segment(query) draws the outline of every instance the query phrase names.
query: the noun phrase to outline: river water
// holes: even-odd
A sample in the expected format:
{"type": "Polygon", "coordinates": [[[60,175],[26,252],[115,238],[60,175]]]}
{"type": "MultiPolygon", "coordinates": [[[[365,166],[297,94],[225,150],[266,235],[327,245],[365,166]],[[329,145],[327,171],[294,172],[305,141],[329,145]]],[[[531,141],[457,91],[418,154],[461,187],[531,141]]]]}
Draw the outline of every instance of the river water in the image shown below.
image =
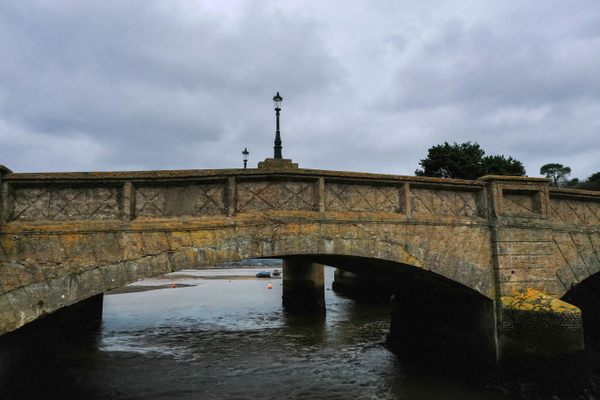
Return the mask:
{"type": "Polygon", "coordinates": [[[427,368],[409,368],[384,346],[389,327],[389,305],[365,304],[342,297],[330,290],[334,269],[326,267],[326,314],[325,318],[289,316],[281,307],[282,279],[257,279],[253,276],[260,269],[236,269],[184,271],[166,278],[137,282],[136,286],[169,286],[163,289],[105,295],[102,330],[94,337],[61,349],[52,383],[46,391],[48,398],[73,399],[401,399],[515,399],[515,392],[489,380],[468,380],[427,368]]]}

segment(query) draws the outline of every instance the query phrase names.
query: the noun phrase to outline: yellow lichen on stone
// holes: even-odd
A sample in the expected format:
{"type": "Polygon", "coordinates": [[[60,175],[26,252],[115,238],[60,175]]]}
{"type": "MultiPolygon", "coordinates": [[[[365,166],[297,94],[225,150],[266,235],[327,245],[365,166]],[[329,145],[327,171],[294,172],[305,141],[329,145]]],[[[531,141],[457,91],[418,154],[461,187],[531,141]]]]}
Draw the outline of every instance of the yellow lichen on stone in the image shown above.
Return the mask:
{"type": "Polygon", "coordinates": [[[562,313],[580,314],[581,312],[579,308],[575,306],[557,299],[542,292],[531,288],[527,288],[517,291],[513,291],[513,296],[502,296],[501,299],[502,308],[523,311],[546,312],[563,314],[562,313]]]}

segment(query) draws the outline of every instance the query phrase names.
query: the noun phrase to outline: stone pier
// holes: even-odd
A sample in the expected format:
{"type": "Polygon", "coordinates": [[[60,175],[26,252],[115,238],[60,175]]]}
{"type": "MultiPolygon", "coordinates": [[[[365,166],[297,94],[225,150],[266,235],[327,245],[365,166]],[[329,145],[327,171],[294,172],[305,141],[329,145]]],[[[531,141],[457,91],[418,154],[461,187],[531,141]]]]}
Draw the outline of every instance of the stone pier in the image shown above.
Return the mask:
{"type": "Polygon", "coordinates": [[[297,313],[313,313],[318,314],[325,313],[324,284],[324,269],[323,265],[314,263],[301,259],[285,259],[283,265],[283,305],[286,311],[297,313]]]}
{"type": "Polygon", "coordinates": [[[492,301],[474,292],[445,287],[423,286],[416,284],[407,284],[398,289],[392,298],[392,305],[390,331],[388,341],[391,347],[401,357],[412,359],[421,359],[430,358],[436,362],[470,359],[484,363],[492,363],[496,353],[496,326],[494,305],[492,301]]]}
{"type": "Polygon", "coordinates": [[[518,290],[511,296],[502,296],[501,301],[501,317],[498,329],[500,350],[499,355],[503,359],[515,356],[532,355],[553,356],[583,350],[584,344],[583,326],[581,311],[578,307],[547,295],[537,290],[531,289],[518,290]]]}
{"type": "Polygon", "coordinates": [[[45,380],[52,379],[52,371],[55,365],[57,351],[60,347],[79,339],[86,338],[98,331],[102,320],[103,294],[99,294],[70,306],[65,307],[54,313],[41,317],[23,328],[0,337],[0,393],[8,392],[13,393],[30,392],[39,390],[39,398],[44,398],[43,388],[45,380]],[[35,383],[31,380],[35,375],[35,383]]]}
{"type": "Polygon", "coordinates": [[[337,292],[355,299],[381,301],[389,301],[392,290],[384,285],[384,284],[373,279],[350,272],[339,269],[336,269],[334,273],[334,280],[332,284],[332,289],[337,292]]]}
{"type": "Polygon", "coordinates": [[[58,313],[61,325],[61,335],[74,337],[95,332],[100,328],[102,320],[103,306],[103,299],[104,295],[101,293],[67,307],[65,310],[58,313]]]}

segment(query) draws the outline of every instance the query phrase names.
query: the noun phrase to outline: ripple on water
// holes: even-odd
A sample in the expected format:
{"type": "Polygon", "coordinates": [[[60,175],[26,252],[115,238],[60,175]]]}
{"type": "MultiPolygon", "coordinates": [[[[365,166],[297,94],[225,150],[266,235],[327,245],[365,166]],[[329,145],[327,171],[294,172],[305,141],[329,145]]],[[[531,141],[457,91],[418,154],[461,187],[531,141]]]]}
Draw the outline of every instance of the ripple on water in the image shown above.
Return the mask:
{"type": "MultiPolygon", "coordinates": [[[[179,289],[166,289],[106,296],[104,321],[98,348],[77,359],[64,357],[60,379],[63,398],[113,399],[366,399],[429,398],[448,398],[449,387],[454,389],[454,399],[493,398],[495,394],[472,388],[458,388],[452,383],[443,383],[434,391],[429,381],[416,376],[407,376],[394,356],[382,345],[388,332],[389,308],[384,305],[363,305],[338,296],[332,291],[326,291],[327,313],[325,318],[290,317],[281,309],[281,285],[274,285],[272,290],[266,290],[267,281],[245,280],[194,279],[196,286],[179,289]]],[[[326,285],[331,286],[332,269],[326,269],[326,285]]],[[[220,271],[211,270],[211,277],[218,275],[220,271]]],[[[222,274],[231,275],[231,270],[224,270],[222,274]]],[[[188,275],[194,275],[195,271],[184,271],[188,275]]]]}

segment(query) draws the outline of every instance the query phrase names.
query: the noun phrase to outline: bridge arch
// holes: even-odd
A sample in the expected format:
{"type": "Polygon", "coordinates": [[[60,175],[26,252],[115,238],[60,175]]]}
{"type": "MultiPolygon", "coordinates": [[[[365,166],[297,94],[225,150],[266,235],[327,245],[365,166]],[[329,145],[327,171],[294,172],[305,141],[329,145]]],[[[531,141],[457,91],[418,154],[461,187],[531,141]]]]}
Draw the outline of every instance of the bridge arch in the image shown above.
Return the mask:
{"type": "Polygon", "coordinates": [[[577,307],[581,310],[581,314],[584,332],[587,344],[593,343],[597,349],[600,344],[600,272],[597,272],[584,279],[565,293],[561,299],[562,300],[577,307]]]}
{"type": "Polygon", "coordinates": [[[421,234],[392,238],[382,224],[337,223],[332,226],[311,222],[280,223],[262,215],[259,220],[249,224],[230,224],[218,227],[210,226],[203,229],[158,229],[111,233],[85,232],[52,235],[35,233],[23,234],[2,244],[8,259],[12,251],[23,252],[29,249],[36,251],[24,264],[12,267],[41,271],[29,283],[3,295],[2,301],[14,305],[20,305],[20,313],[2,327],[5,332],[13,330],[39,317],[103,292],[129,284],[137,280],[189,268],[202,268],[229,261],[257,258],[309,257],[317,262],[334,265],[360,273],[365,272],[385,271],[390,277],[395,270],[420,281],[434,283],[453,282],[491,299],[491,288],[485,284],[491,281],[486,264],[478,264],[461,258],[460,246],[447,237],[426,237],[421,234]],[[439,243],[447,243],[447,251],[440,253],[439,243]]]}

